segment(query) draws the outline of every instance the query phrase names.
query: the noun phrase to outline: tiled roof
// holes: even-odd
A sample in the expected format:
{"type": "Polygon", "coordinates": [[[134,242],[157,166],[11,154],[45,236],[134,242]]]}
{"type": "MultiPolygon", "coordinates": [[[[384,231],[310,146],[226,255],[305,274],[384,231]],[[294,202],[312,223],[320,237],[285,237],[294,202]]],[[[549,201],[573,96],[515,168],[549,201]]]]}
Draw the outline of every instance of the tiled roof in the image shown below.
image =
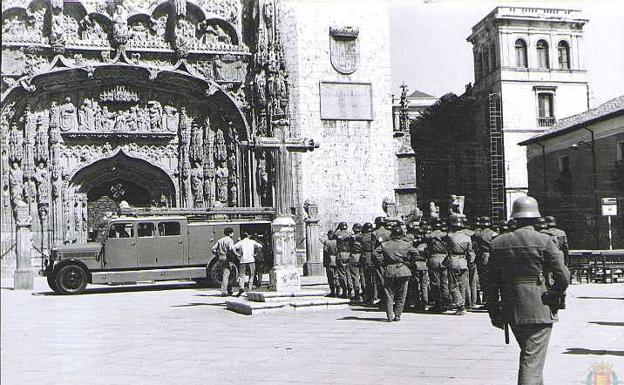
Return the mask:
{"type": "Polygon", "coordinates": [[[607,102],[593,109],[561,119],[554,124],[551,128],[544,132],[518,144],[524,145],[536,142],[540,140],[559,135],[573,130],[579,127],[615,114],[624,113],[624,94],[607,102]]]}
{"type": "Polygon", "coordinates": [[[436,98],[432,95],[430,95],[421,91],[417,90],[413,91],[408,97],[409,98],[436,98]]]}

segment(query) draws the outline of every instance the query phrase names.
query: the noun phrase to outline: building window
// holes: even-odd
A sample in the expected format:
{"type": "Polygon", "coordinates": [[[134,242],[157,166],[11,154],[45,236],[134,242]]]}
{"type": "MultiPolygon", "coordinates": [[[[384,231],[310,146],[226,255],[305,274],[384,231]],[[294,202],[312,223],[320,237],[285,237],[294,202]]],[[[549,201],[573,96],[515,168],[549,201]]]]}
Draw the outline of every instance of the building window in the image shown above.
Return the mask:
{"type": "Polygon", "coordinates": [[[559,157],[558,162],[558,170],[560,175],[563,176],[569,175],[570,169],[570,156],[566,155],[564,156],[559,157]]]}
{"type": "Polygon", "coordinates": [[[538,68],[543,69],[547,69],[549,68],[549,64],[548,43],[544,40],[539,40],[536,45],[537,49],[537,62],[538,68]]]}
{"type": "Polygon", "coordinates": [[[617,147],[616,152],[617,150],[616,156],[616,160],[620,162],[624,161],[624,141],[618,141],[617,143],[617,147]]]}
{"type": "Polygon", "coordinates": [[[562,69],[566,69],[566,70],[570,69],[570,52],[568,43],[565,41],[560,41],[558,44],[558,54],[559,68],[562,69]]]}
{"type": "Polygon", "coordinates": [[[521,39],[517,39],[515,43],[516,66],[516,67],[527,68],[527,46],[525,41],[521,39]]]}
{"type": "Polygon", "coordinates": [[[551,126],[555,123],[553,97],[555,96],[551,93],[538,93],[538,125],[542,127],[546,127],[551,126]]]}

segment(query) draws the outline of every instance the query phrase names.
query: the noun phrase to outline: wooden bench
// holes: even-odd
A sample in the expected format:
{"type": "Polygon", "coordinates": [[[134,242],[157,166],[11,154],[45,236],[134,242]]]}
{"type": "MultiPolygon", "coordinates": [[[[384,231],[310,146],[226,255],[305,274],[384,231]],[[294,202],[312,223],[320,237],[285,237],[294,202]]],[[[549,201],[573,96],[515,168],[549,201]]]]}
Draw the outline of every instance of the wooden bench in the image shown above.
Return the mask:
{"type": "Polygon", "coordinates": [[[616,250],[570,250],[569,255],[569,263],[568,267],[572,277],[576,277],[578,283],[582,283],[583,278],[589,283],[593,282],[614,283],[624,279],[624,249],[616,250]]]}

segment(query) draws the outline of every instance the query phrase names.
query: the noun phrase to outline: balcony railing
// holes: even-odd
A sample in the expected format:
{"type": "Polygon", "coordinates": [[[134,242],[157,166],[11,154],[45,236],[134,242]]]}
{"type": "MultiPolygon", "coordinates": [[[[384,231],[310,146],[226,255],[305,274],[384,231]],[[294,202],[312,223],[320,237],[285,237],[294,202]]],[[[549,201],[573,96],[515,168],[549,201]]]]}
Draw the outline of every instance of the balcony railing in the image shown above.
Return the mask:
{"type": "Polygon", "coordinates": [[[553,117],[538,117],[538,125],[541,127],[547,127],[551,126],[555,124],[555,118],[553,117]]]}

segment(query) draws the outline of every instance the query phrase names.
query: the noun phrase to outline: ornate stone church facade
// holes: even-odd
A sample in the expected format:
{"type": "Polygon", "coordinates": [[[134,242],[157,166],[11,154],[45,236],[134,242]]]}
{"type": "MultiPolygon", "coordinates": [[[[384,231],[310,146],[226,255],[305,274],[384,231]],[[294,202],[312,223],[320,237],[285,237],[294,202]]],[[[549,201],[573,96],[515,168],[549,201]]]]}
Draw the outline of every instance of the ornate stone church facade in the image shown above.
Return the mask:
{"type": "Polygon", "coordinates": [[[15,207],[20,200],[28,204],[32,220],[34,250],[45,253],[54,244],[84,242],[105,212],[115,210],[122,199],[137,207],[225,208],[272,207],[279,213],[293,214],[302,224],[304,200],[317,200],[322,224],[327,227],[339,219],[364,221],[380,210],[382,197],[392,195],[393,187],[393,165],[389,57],[382,68],[366,58],[388,50],[387,24],[381,38],[370,23],[388,24],[385,18],[345,9],[334,14],[319,6],[292,1],[264,0],[216,0],[32,1],[2,1],[2,102],[0,119],[2,219],[2,254],[9,254],[15,231],[15,207]],[[339,168],[363,176],[356,186],[349,177],[341,178],[339,168]],[[318,30],[323,36],[306,48],[307,35],[318,30]],[[305,155],[290,154],[317,148],[320,140],[320,149],[305,155]],[[324,63],[305,62],[304,53],[310,56],[324,63]],[[312,18],[302,17],[307,12],[320,12],[312,18]],[[358,36],[361,27],[367,40],[358,36]]]}

